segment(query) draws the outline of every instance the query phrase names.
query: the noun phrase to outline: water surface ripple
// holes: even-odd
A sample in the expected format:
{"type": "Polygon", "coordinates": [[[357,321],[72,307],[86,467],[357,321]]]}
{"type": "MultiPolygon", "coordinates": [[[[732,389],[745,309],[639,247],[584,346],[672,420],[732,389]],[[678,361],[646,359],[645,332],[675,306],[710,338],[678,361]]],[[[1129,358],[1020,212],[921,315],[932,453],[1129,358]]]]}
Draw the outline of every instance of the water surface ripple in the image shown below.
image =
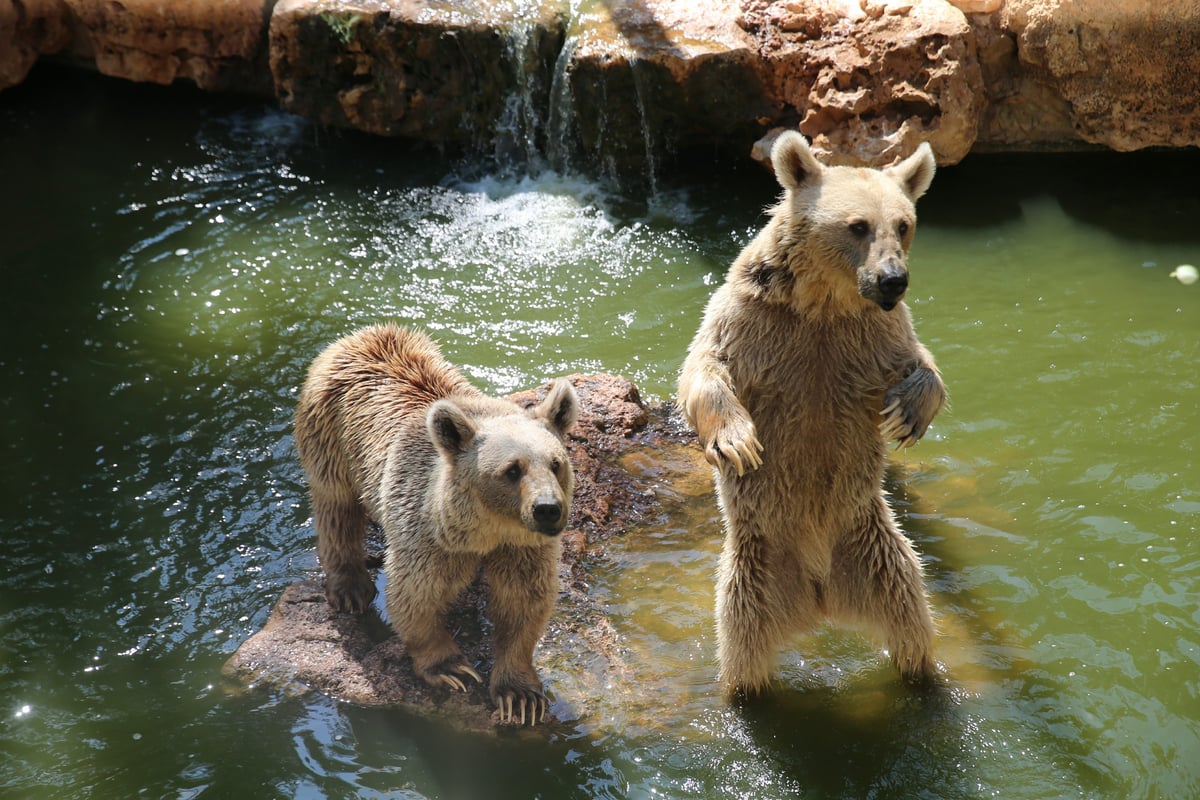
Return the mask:
{"type": "MultiPolygon", "coordinates": [[[[482,389],[508,393],[569,372],[607,371],[631,376],[650,399],[666,400],[704,304],[775,194],[767,175],[659,176],[654,199],[622,197],[577,177],[488,175],[388,142],[318,129],[269,109],[167,90],[50,74],[0,97],[0,255],[8,285],[2,305],[0,520],[7,534],[0,562],[0,792],[7,797],[584,798],[1200,797],[1200,489],[1196,477],[1200,291],[1167,278],[1177,264],[1200,261],[1199,202],[1184,174],[1197,168],[1195,155],[974,159],[940,174],[922,205],[909,306],[944,372],[954,402],[917,449],[896,457],[887,483],[903,525],[925,558],[948,686],[925,696],[904,689],[876,648],[852,631],[823,629],[782,655],[779,688],[768,703],[738,710],[721,702],[716,688],[711,585],[721,531],[710,493],[693,499],[661,484],[662,513],[594,556],[592,595],[611,616],[627,666],[586,703],[558,702],[564,726],[551,733],[478,740],[393,710],[354,708],[317,695],[229,694],[219,684],[220,664],[258,627],[287,584],[316,574],[313,534],[289,421],[306,364],[324,343],[363,323],[394,318],[427,328],[482,389]]],[[[574,697],[588,654],[575,670],[554,667],[550,690],[574,697]]]]}

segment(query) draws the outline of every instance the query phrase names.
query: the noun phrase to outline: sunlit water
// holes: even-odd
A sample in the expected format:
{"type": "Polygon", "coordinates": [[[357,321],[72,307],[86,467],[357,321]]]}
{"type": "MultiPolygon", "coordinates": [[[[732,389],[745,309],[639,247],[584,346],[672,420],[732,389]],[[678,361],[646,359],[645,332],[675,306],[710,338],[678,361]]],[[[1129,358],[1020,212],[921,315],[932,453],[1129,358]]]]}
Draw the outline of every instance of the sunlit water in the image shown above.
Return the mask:
{"type": "Polygon", "coordinates": [[[0,491],[0,793],[6,797],[807,798],[847,797],[1176,798],[1200,796],[1200,482],[1196,467],[1200,292],[1167,277],[1176,264],[1200,262],[1196,158],[979,159],[940,173],[921,210],[909,300],[922,337],[938,358],[954,401],[917,448],[896,459],[889,485],[904,526],[926,559],[948,689],[925,697],[906,690],[871,643],[846,630],[824,630],[782,655],[779,688],[767,704],[739,711],[722,703],[715,685],[711,579],[721,535],[704,474],[661,479],[662,515],[594,557],[592,595],[613,618],[625,667],[591,704],[557,704],[565,725],[551,733],[480,740],[395,711],[346,706],[318,695],[226,694],[219,681],[220,664],[256,629],[287,584],[316,574],[313,535],[288,423],[305,366],[324,343],[362,323],[395,318],[427,328],[482,389],[503,394],[570,372],[607,371],[631,376],[650,400],[666,400],[704,303],[775,193],[761,174],[660,181],[655,199],[621,198],[581,179],[474,174],[396,143],[322,131],[265,108],[164,90],[50,75],[0,98],[0,263],[4,266],[0,491]]]}

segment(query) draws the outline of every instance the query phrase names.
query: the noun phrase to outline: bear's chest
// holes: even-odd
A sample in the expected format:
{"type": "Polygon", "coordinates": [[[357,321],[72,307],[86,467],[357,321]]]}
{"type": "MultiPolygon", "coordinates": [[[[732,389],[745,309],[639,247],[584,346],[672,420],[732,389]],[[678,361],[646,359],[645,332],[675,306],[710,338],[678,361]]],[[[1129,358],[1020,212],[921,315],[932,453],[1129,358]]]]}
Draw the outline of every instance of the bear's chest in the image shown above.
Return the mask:
{"type": "Polygon", "coordinates": [[[884,335],[868,322],[851,318],[834,323],[813,324],[786,314],[760,314],[750,333],[729,342],[728,363],[739,398],[757,421],[760,414],[785,419],[802,413],[810,419],[821,418],[835,419],[862,415],[871,410],[878,414],[883,393],[894,380],[893,369],[894,356],[884,335]]]}

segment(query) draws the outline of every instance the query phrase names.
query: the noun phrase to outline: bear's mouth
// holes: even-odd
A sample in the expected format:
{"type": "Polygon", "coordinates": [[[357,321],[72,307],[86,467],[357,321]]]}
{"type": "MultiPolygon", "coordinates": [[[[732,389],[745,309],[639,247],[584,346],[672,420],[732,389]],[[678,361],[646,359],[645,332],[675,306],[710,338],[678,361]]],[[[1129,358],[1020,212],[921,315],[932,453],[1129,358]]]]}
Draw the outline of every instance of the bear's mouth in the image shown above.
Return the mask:
{"type": "Polygon", "coordinates": [[[536,532],[552,538],[558,536],[566,526],[561,522],[557,523],[535,523],[532,530],[536,532]]]}

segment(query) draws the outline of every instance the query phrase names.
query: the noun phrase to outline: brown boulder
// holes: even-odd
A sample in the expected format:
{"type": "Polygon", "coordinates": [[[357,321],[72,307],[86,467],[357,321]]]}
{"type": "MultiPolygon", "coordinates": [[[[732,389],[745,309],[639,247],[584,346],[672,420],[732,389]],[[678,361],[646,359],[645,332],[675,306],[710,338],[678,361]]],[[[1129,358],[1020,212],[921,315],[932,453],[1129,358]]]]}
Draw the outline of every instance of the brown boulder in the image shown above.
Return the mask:
{"type": "Polygon", "coordinates": [[[70,12],[64,0],[0,0],[0,90],[16,85],[23,81],[31,68],[40,56],[59,52],[71,42],[70,12]]]}
{"type": "Polygon", "coordinates": [[[963,13],[943,0],[792,0],[780,3],[746,2],[742,25],[759,39],[769,74],[769,91],[788,113],[778,114],[778,122],[785,125],[789,112],[799,121],[797,126],[832,163],[883,166],[911,153],[922,141],[930,141],[939,163],[955,163],[965,156],[975,142],[979,118],[986,104],[982,71],[977,58],[973,30],[963,13]]]}
{"type": "MultiPolygon", "coordinates": [[[[275,8],[270,27],[271,65],[277,95],[283,108],[330,124],[446,145],[490,146],[514,97],[524,101],[515,113],[513,140],[539,136],[538,123],[528,118],[547,109],[551,70],[562,43],[566,22],[567,0],[546,0],[528,3],[496,1],[464,7],[458,4],[393,0],[282,0],[275,8]]],[[[512,141],[510,145],[525,150],[525,142],[512,141]]]]}
{"type": "Polygon", "coordinates": [[[1164,0],[1152,4],[1135,0],[1007,0],[1000,22],[1014,36],[1020,69],[1029,79],[1034,96],[1058,100],[1078,139],[1123,152],[1151,146],[1186,147],[1200,145],[1200,110],[1195,99],[1200,96],[1200,5],[1194,0],[1164,0]]]}
{"type": "Polygon", "coordinates": [[[201,0],[64,0],[72,13],[76,30],[71,52],[76,59],[93,61],[101,73],[130,80],[167,84],[186,78],[205,90],[270,93],[270,84],[266,68],[267,23],[274,0],[223,0],[220,4],[201,0]]]}
{"type": "Polygon", "coordinates": [[[559,93],[554,97],[560,117],[557,133],[567,142],[567,156],[581,157],[590,168],[617,177],[650,176],[678,154],[700,150],[744,157],[748,144],[762,134],[764,123],[775,115],[777,106],[765,91],[763,66],[755,40],[740,28],[740,7],[724,0],[609,0],[589,6],[574,22],[562,62],[564,69],[559,93]]]}

